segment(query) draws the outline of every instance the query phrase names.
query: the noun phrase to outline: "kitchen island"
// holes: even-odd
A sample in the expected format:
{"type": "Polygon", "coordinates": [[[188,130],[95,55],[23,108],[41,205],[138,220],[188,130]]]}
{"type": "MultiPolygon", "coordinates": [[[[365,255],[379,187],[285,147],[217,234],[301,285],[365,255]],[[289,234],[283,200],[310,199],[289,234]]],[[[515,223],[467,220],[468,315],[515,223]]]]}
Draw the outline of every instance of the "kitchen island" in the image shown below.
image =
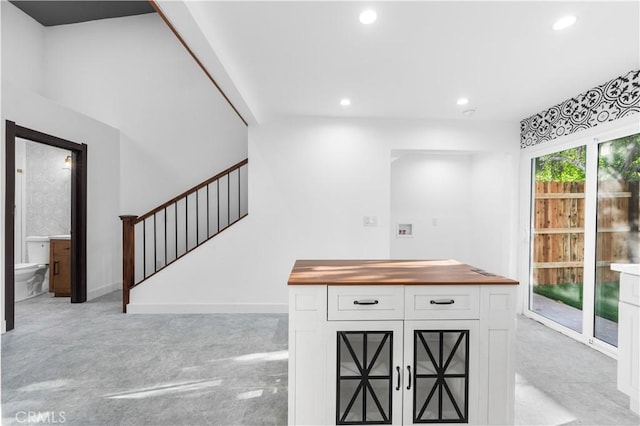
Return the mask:
{"type": "Polygon", "coordinates": [[[399,424],[436,423],[512,424],[515,386],[514,351],[517,282],[453,260],[297,260],[289,278],[289,424],[399,424]]]}

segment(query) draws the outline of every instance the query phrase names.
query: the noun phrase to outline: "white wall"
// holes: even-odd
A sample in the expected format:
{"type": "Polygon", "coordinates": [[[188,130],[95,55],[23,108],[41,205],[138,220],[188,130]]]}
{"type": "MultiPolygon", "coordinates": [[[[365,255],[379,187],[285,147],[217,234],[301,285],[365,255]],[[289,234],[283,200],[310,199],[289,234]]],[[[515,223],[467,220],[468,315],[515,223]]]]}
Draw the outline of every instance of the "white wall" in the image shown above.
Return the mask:
{"type": "Polygon", "coordinates": [[[141,214],[175,195],[247,157],[248,130],[171,32],[156,14],[44,28],[6,1],[2,1],[2,75],[2,119],[11,119],[18,124],[74,141],[87,143],[89,163],[88,272],[88,298],[119,287],[121,279],[120,214],[141,214]]]}
{"type": "MultiPolygon", "coordinates": [[[[508,123],[461,121],[307,120],[274,122],[250,128],[250,167],[249,178],[250,206],[248,218],[133,290],[131,311],[286,311],[286,281],[294,260],[300,258],[385,258],[390,256],[390,156],[392,150],[473,151],[479,153],[503,153],[508,164],[518,149],[518,127],[508,123]],[[377,216],[378,227],[363,227],[363,216],[377,216]]],[[[29,93],[23,97],[16,92],[5,98],[17,123],[89,144],[89,161],[105,160],[104,164],[90,163],[91,170],[104,170],[101,181],[111,183],[99,196],[120,198],[106,207],[98,200],[89,200],[104,208],[92,210],[90,225],[100,222],[111,224],[95,231],[87,249],[101,253],[100,263],[91,264],[92,278],[119,279],[112,267],[120,264],[118,212],[138,214],[246,156],[246,129],[155,15],[140,16],[44,29],[45,94],[70,108],[78,110],[123,131],[115,134],[121,146],[119,160],[112,161],[112,153],[96,154],[108,144],[90,144],[85,118],[29,93]],[[120,197],[118,193],[118,163],[120,168],[120,197]],[[65,116],[65,124],[53,120],[65,116]]],[[[507,249],[494,271],[511,276],[515,259],[507,249]]],[[[509,223],[500,222],[499,246],[508,246],[513,233],[509,223]]],[[[514,194],[514,167],[505,167],[504,186],[514,194]]],[[[24,83],[33,92],[39,91],[35,76],[24,83]]]]}
{"type": "MultiPolygon", "coordinates": [[[[121,249],[120,244],[121,234],[118,216],[119,202],[119,189],[117,184],[119,177],[119,135],[118,131],[97,121],[70,110],[28,91],[24,91],[5,84],[2,89],[2,121],[4,129],[5,120],[11,120],[22,126],[78,143],[86,143],[88,147],[87,254],[87,295],[90,299],[114,290],[120,287],[121,277],[121,249]]],[[[5,142],[5,131],[2,135],[3,147],[5,142]]],[[[3,174],[5,162],[2,163],[3,174]]]]}
{"type": "Polygon", "coordinates": [[[451,258],[470,264],[471,242],[471,221],[474,214],[471,200],[472,166],[471,154],[465,153],[454,155],[445,153],[411,152],[404,151],[391,165],[391,246],[391,258],[402,259],[426,259],[451,258]],[[410,237],[397,235],[397,227],[399,223],[412,225],[412,233],[410,237]]]}
{"type": "MultiPolygon", "coordinates": [[[[286,282],[294,260],[304,258],[388,258],[390,254],[391,150],[433,150],[474,151],[475,155],[489,157],[477,163],[477,168],[500,165],[499,174],[507,194],[515,194],[517,177],[513,163],[518,151],[518,127],[511,123],[460,121],[406,121],[318,119],[272,122],[249,128],[249,191],[250,195],[249,216],[240,223],[132,290],[129,312],[145,312],[286,311],[287,297],[286,282]],[[366,228],[363,224],[363,216],[377,216],[378,226],[366,228]]],[[[495,264],[479,265],[511,277],[515,276],[515,252],[505,251],[495,264]]],[[[515,231],[509,220],[494,224],[500,231],[492,240],[501,247],[509,245],[515,231]]],[[[514,204],[514,197],[502,197],[502,202],[514,204]]],[[[471,177],[476,173],[471,166],[471,177]]],[[[478,244],[473,238],[470,244],[478,244]]]]}
{"type": "MultiPolygon", "coordinates": [[[[5,147],[5,121],[10,120],[22,126],[80,143],[86,143],[88,147],[87,277],[87,295],[90,299],[119,288],[121,280],[121,260],[119,210],[119,132],[113,128],[67,108],[40,95],[44,90],[44,47],[45,29],[8,2],[1,1],[1,73],[2,77],[0,110],[2,147],[5,147]]],[[[0,150],[0,175],[5,176],[5,148],[0,150]]],[[[0,199],[2,219],[1,235],[4,242],[4,195],[0,199]]],[[[0,248],[0,272],[4,273],[4,244],[0,248]]],[[[1,292],[2,319],[4,317],[4,285],[1,292]]],[[[2,181],[2,193],[5,185],[2,181]]]]}
{"type": "Polygon", "coordinates": [[[474,153],[472,157],[469,210],[472,212],[470,224],[471,247],[469,263],[491,272],[506,275],[513,279],[517,279],[517,262],[518,242],[517,223],[518,195],[520,191],[518,184],[518,168],[519,148],[509,151],[505,150],[496,152],[474,153]]]}
{"type": "Polygon", "coordinates": [[[43,95],[44,85],[44,57],[45,43],[44,38],[45,28],[9,2],[3,0],[1,4],[2,12],[2,23],[1,27],[2,39],[2,81],[12,86],[31,91],[43,95]]]}
{"type": "Polygon", "coordinates": [[[121,213],[139,215],[247,157],[247,128],[157,14],[142,15],[46,28],[45,40],[46,96],[79,111],[121,130],[121,213]]]}

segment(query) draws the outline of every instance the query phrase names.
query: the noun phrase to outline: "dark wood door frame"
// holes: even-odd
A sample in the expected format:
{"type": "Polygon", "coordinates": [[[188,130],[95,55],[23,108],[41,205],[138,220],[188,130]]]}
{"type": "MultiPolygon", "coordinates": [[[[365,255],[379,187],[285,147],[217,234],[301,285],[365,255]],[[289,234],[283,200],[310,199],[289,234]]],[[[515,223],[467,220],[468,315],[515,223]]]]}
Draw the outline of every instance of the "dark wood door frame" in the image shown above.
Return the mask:
{"type": "Polygon", "coordinates": [[[6,120],[5,188],[5,309],[6,331],[14,329],[14,306],[15,300],[14,271],[11,267],[15,262],[14,244],[15,204],[15,138],[21,138],[68,150],[72,152],[71,185],[71,303],[81,303],[86,301],[87,295],[86,269],[87,189],[87,145],[73,142],[20,126],[11,121],[6,120]]]}

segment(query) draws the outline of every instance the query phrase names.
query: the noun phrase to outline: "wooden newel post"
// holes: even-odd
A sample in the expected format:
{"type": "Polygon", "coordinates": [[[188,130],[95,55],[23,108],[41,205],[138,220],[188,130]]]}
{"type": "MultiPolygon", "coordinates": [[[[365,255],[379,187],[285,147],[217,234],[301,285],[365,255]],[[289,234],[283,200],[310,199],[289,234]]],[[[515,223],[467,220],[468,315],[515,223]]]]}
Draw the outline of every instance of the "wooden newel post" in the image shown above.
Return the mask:
{"type": "Polygon", "coordinates": [[[129,300],[129,295],[130,289],[134,286],[135,272],[135,224],[138,216],[132,215],[123,215],[119,217],[122,221],[123,251],[122,250],[123,261],[123,279],[122,283],[123,299],[123,313],[126,313],[129,300]]]}

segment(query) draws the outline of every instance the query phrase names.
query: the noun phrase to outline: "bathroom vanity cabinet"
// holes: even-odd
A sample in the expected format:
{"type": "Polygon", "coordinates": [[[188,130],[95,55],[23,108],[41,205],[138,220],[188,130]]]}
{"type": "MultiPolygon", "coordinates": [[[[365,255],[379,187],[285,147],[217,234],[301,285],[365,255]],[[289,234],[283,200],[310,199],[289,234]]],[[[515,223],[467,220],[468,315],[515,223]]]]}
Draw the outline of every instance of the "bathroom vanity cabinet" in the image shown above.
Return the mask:
{"type": "Polygon", "coordinates": [[[289,424],[407,424],[428,423],[513,424],[515,378],[514,361],[515,317],[517,282],[487,273],[452,260],[440,261],[330,261],[296,261],[289,281],[289,424]]]}
{"type": "Polygon", "coordinates": [[[64,238],[50,238],[49,289],[56,297],[67,297],[71,296],[71,243],[70,239],[64,238]]]}

